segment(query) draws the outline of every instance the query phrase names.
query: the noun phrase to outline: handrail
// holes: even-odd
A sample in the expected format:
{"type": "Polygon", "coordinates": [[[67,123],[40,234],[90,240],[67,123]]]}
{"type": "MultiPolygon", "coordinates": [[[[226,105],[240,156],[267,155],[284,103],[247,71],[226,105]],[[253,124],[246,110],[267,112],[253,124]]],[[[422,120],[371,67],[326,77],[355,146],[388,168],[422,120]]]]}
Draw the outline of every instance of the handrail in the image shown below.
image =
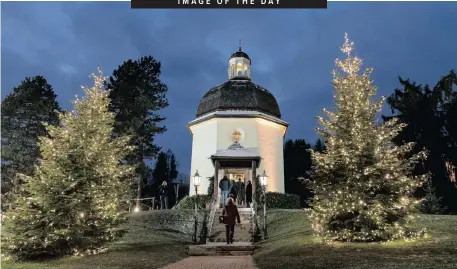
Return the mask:
{"type": "Polygon", "coordinates": [[[255,241],[254,239],[256,231],[256,222],[255,218],[256,218],[254,206],[254,204],[252,204],[251,207],[251,224],[250,222],[251,230],[250,228],[251,232],[251,237],[253,241],[255,241]]]}
{"type": "Polygon", "coordinates": [[[214,220],[217,207],[217,202],[213,200],[211,207],[211,210],[208,222],[208,239],[210,238],[212,230],[214,220]]]}

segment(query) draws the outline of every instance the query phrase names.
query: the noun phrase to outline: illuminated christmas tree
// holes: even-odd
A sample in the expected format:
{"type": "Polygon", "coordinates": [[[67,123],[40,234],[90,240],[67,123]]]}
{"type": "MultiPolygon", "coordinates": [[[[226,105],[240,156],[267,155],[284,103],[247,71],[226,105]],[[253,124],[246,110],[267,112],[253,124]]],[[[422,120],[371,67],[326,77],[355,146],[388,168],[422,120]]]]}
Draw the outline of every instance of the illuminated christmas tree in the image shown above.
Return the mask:
{"type": "Polygon", "coordinates": [[[376,87],[372,85],[371,68],[361,72],[362,59],[352,55],[353,45],[345,34],[345,42],[341,50],[347,57],[343,60],[336,59],[336,69],[333,73],[334,97],[335,106],[333,112],[323,110],[327,118],[317,117],[322,128],[317,128],[318,133],[325,137],[326,149],[323,153],[312,152],[314,168],[311,178],[311,186],[314,192],[312,216],[313,229],[316,235],[326,241],[387,241],[399,238],[411,238],[421,235],[423,231],[415,231],[410,228],[411,213],[418,205],[419,201],[411,195],[426,180],[426,176],[412,177],[411,172],[415,164],[426,156],[425,151],[411,157],[412,143],[397,147],[391,141],[405,126],[397,123],[395,119],[384,123],[377,123],[377,115],[381,110],[384,99],[373,101],[372,99],[376,93],[376,87]]]}
{"type": "Polygon", "coordinates": [[[129,187],[127,181],[133,169],[122,164],[123,159],[132,149],[128,144],[129,137],[113,138],[112,134],[114,118],[114,114],[108,111],[109,100],[107,91],[103,90],[104,79],[100,70],[98,75],[92,75],[95,82],[93,88],[84,88],[85,98],[74,101],[75,111],[59,114],[61,126],[45,125],[50,137],[41,137],[39,143],[42,158],[32,177],[20,175],[25,182],[16,203],[16,207],[12,212],[8,212],[4,224],[6,235],[1,247],[14,259],[29,259],[98,252],[109,242],[114,240],[124,232],[118,227],[124,220],[121,207],[124,195],[128,193],[129,187]]]}

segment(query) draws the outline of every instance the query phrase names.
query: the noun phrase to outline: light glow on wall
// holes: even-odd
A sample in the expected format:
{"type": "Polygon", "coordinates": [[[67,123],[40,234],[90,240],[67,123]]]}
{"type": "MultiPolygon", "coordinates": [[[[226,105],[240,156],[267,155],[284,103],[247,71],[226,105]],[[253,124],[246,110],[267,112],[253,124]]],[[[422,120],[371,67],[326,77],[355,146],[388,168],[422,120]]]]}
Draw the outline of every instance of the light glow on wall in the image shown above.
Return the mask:
{"type": "MultiPolygon", "coordinates": [[[[269,177],[267,191],[284,192],[283,146],[284,134],[287,130],[287,126],[258,117],[258,118],[251,117],[239,118],[216,117],[188,126],[193,135],[192,154],[192,161],[190,175],[194,174],[197,169],[202,177],[199,189],[201,193],[205,193],[209,185],[207,178],[214,176],[214,168],[210,156],[214,154],[219,150],[225,150],[234,142],[232,134],[237,130],[243,135],[239,143],[246,148],[256,148],[261,158],[260,166],[255,173],[260,176],[264,169],[269,177]]],[[[251,170],[246,168],[245,173],[247,180],[251,180],[251,170]]],[[[219,181],[226,172],[222,170],[219,173],[219,181]]],[[[193,188],[190,188],[190,196],[195,195],[193,188]]]]}

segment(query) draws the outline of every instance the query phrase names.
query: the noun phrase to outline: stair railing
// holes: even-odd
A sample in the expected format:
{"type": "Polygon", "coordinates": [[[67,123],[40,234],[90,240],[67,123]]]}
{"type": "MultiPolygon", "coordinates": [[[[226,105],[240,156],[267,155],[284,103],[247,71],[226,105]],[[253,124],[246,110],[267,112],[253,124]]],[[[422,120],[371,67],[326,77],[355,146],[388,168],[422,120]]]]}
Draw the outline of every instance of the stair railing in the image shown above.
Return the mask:
{"type": "Polygon", "coordinates": [[[217,208],[217,203],[214,199],[211,205],[211,209],[209,218],[208,223],[208,240],[211,237],[212,229],[214,221],[215,215],[217,208]]]}
{"type": "Polygon", "coordinates": [[[256,213],[253,205],[251,205],[251,212],[250,225],[251,237],[253,242],[255,241],[256,225],[256,217],[257,217],[255,213],[256,213]]]}

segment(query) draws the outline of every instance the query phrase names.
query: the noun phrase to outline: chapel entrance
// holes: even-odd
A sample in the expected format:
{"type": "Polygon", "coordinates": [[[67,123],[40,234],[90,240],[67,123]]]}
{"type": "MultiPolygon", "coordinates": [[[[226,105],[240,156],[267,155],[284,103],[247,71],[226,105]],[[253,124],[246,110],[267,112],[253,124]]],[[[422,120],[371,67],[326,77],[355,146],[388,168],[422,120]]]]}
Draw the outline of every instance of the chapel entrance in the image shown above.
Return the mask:
{"type": "Polygon", "coordinates": [[[226,174],[231,183],[232,188],[231,192],[235,193],[235,201],[239,208],[242,207],[246,207],[247,205],[246,201],[249,197],[253,197],[252,196],[251,194],[248,198],[247,192],[247,188],[248,178],[250,178],[249,171],[249,169],[227,169],[225,173],[223,174],[226,174]]]}
{"type": "MultiPolygon", "coordinates": [[[[237,141],[226,150],[218,150],[211,158],[214,168],[214,183],[212,208],[210,215],[210,222],[208,235],[211,242],[218,242],[218,238],[225,241],[223,232],[225,225],[218,224],[216,217],[222,213],[222,209],[218,207],[221,203],[221,193],[219,189],[219,182],[225,176],[229,179],[238,180],[239,176],[242,180],[245,188],[247,182],[251,180],[252,186],[252,204],[256,205],[255,197],[257,170],[260,164],[261,159],[255,149],[244,148],[237,141]]],[[[248,242],[252,237],[252,233],[255,229],[255,224],[254,217],[256,214],[255,206],[251,208],[247,208],[241,204],[239,211],[242,219],[241,223],[244,228],[240,228],[239,232],[235,232],[235,242],[238,238],[238,242],[248,242]]],[[[244,200],[244,205],[246,204],[244,200]]]]}
{"type": "MultiPolygon", "coordinates": [[[[217,203],[221,201],[221,194],[219,188],[219,181],[225,176],[230,180],[238,181],[239,177],[244,184],[245,189],[249,180],[252,185],[252,192],[254,195],[256,188],[256,178],[257,176],[256,171],[260,164],[261,159],[254,149],[244,148],[237,141],[226,150],[221,150],[212,155],[211,159],[215,170],[214,175],[213,201],[217,203]]],[[[252,202],[255,203],[255,196],[252,194],[252,202]]]]}

